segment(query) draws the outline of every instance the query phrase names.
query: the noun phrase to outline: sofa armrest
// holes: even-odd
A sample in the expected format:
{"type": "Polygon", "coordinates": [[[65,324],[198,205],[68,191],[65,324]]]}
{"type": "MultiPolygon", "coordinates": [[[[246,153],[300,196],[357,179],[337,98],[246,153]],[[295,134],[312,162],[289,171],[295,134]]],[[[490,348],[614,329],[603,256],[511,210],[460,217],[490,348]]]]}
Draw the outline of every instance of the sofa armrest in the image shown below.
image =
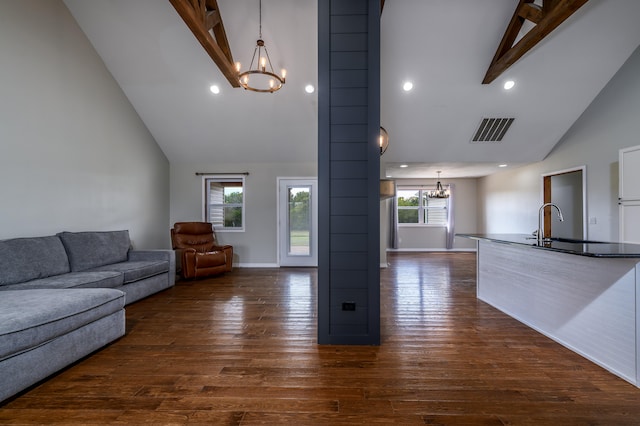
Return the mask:
{"type": "Polygon", "coordinates": [[[169,286],[173,286],[175,284],[176,270],[176,258],[174,250],[167,250],[159,249],[157,250],[130,250],[128,253],[128,260],[133,261],[151,261],[156,260],[169,262],[169,286]]]}

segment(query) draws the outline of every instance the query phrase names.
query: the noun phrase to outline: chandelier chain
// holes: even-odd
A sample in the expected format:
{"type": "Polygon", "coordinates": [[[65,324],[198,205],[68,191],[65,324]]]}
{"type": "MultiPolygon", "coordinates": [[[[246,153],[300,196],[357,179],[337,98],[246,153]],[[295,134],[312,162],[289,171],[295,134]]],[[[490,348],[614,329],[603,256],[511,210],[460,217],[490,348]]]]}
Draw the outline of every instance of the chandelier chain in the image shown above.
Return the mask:
{"type": "Polygon", "coordinates": [[[259,0],[259,38],[262,39],[262,0],[259,0]]]}

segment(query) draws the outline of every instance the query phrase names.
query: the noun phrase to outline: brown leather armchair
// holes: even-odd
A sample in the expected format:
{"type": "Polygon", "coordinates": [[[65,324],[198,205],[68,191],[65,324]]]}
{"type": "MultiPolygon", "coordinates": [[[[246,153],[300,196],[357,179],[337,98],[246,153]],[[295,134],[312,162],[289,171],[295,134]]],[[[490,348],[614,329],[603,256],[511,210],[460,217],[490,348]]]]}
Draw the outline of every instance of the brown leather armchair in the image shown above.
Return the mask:
{"type": "Polygon", "coordinates": [[[177,269],[181,271],[183,277],[187,279],[215,275],[232,270],[233,249],[232,245],[218,245],[212,224],[205,222],[177,222],[171,230],[172,247],[176,252],[177,269]]]}

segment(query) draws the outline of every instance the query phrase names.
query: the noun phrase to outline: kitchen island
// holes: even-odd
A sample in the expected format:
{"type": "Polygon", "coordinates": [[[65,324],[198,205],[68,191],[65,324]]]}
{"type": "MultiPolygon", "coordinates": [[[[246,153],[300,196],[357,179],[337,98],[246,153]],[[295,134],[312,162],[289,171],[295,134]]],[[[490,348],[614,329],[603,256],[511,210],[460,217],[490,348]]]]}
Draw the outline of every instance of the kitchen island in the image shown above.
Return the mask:
{"type": "Polygon", "coordinates": [[[516,319],[637,386],[640,384],[639,364],[640,342],[640,267],[640,245],[563,239],[539,242],[533,237],[522,234],[456,234],[458,236],[477,240],[477,297],[516,319]]]}

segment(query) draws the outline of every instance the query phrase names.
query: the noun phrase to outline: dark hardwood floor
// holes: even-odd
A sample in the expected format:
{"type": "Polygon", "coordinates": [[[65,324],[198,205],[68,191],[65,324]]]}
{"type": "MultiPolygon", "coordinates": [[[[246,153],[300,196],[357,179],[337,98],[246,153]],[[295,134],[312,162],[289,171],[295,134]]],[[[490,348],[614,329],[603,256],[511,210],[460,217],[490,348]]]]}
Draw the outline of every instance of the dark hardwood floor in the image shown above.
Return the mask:
{"type": "Polygon", "coordinates": [[[640,390],[480,301],[475,298],[475,256],[470,253],[390,254],[391,267],[382,271],[382,343],[381,347],[323,346],[316,345],[316,274],[314,269],[236,269],[232,273],[212,279],[178,283],[176,287],[127,307],[127,336],[0,406],[0,424],[162,424],[299,425],[334,424],[525,425],[640,425],[640,390]]]}

